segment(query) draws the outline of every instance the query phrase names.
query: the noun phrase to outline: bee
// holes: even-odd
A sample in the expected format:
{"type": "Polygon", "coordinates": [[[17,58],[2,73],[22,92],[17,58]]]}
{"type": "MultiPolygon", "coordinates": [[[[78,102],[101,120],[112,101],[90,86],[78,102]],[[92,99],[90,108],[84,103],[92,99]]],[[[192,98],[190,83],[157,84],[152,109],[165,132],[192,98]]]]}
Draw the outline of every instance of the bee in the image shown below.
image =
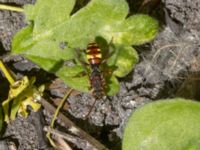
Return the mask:
{"type": "MultiPolygon", "coordinates": [[[[87,64],[85,61],[81,60],[81,55],[77,50],[77,52],[79,59],[83,66],[90,66],[86,68],[86,70],[90,69],[90,71],[88,71],[88,73],[92,95],[94,97],[94,101],[91,107],[91,108],[85,117],[86,120],[89,117],[92,110],[97,100],[103,100],[107,98],[106,92],[108,87],[107,88],[105,77],[108,77],[108,73],[111,74],[112,74],[112,70],[110,71],[107,67],[107,72],[103,71],[102,68],[103,66],[104,70],[107,66],[108,65],[104,63],[108,60],[107,59],[115,52],[113,51],[107,50],[109,51],[104,51],[99,47],[97,43],[93,42],[88,44],[86,50],[85,48],[84,53],[86,54],[87,64]]],[[[110,45],[106,45],[105,49],[108,49],[106,48],[110,45]]],[[[104,43],[106,44],[105,41],[104,43]]]]}
{"type": "Polygon", "coordinates": [[[92,90],[92,95],[93,95],[95,99],[101,99],[106,96],[105,87],[105,79],[102,72],[100,68],[100,66],[102,62],[102,54],[101,50],[97,44],[95,43],[89,43],[86,50],[86,56],[90,66],[91,70],[91,72],[89,76],[90,83],[92,90]]]}

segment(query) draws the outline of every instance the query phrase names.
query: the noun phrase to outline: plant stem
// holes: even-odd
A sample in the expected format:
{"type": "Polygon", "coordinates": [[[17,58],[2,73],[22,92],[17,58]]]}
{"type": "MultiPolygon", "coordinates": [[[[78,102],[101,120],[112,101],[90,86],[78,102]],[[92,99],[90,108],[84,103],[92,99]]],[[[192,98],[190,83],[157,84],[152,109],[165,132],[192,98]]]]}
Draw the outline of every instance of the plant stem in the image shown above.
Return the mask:
{"type": "MultiPolygon", "coordinates": [[[[82,138],[80,139],[85,139],[87,141],[99,150],[108,150],[108,148],[107,148],[93,137],[77,126],[68,118],[61,112],[58,115],[58,117],[65,125],[72,134],[77,136],[78,137],[82,138]]],[[[55,108],[54,106],[53,106],[48,102],[44,99],[41,99],[41,103],[45,110],[46,110],[50,113],[54,113],[56,109],[55,108]]]]}
{"type": "MultiPolygon", "coordinates": [[[[55,112],[52,120],[50,126],[50,128],[53,128],[54,126],[55,121],[58,115],[60,110],[63,106],[66,100],[69,96],[73,90],[74,89],[70,89],[67,93],[63,98],[57,108],[55,112]]],[[[46,132],[48,133],[46,135],[50,142],[53,147],[55,147],[55,145],[53,141],[50,136],[50,132],[46,132]]]]}
{"type": "Polygon", "coordinates": [[[68,92],[63,98],[57,108],[51,123],[50,127],[53,128],[54,124],[60,110],[63,106],[66,100],[69,96],[72,91],[74,90],[72,89],[71,88],[68,92]]]}
{"type": "Polygon", "coordinates": [[[5,66],[1,60],[0,61],[0,68],[9,82],[11,84],[9,85],[13,85],[15,81],[5,66]]]}
{"type": "Polygon", "coordinates": [[[0,9],[12,11],[22,12],[25,10],[23,8],[19,7],[11,6],[3,4],[0,4],[0,9]]]}

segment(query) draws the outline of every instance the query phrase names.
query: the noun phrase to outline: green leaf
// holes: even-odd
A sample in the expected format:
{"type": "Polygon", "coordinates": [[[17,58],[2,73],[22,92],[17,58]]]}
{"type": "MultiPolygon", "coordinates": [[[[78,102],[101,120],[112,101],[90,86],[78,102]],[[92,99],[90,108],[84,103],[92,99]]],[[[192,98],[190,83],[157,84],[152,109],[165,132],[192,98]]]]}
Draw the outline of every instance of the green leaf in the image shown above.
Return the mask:
{"type": "Polygon", "coordinates": [[[20,31],[22,32],[17,33],[13,41],[13,46],[12,53],[15,54],[22,54],[26,56],[29,59],[34,62],[41,67],[47,71],[53,72],[54,73],[63,65],[64,61],[73,59],[75,54],[73,49],[66,47],[62,49],[61,46],[62,43],[60,42],[49,39],[47,39],[40,41],[31,43],[32,39],[33,38],[29,36],[32,31],[32,27],[30,26],[27,27],[20,31]]]}
{"type": "Polygon", "coordinates": [[[117,32],[113,34],[114,38],[114,42],[117,43],[125,45],[138,45],[146,43],[144,42],[148,42],[151,40],[156,36],[158,29],[158,22],[154,19],[149,16],[140,14],[136,15],[134,15],[129,17],[123,22],[122,23],[120,27],[116,29],[117,32]]]}
{"type": "Polygon", "coordinates": [[[82,74],[84,73],[85,75],[85,71],[83,67],[81,66],[75,65],[77,66],[64,66],[59,70],[56,72],[59,74],[63,74],[67,77],[82,76],[84,76],[82,74]]]}
{"type": "Polygon", "coordinates": [[[28,20],[31,21],[29,26],[17,33],[13,40],[14,40],[12,44],[12,53],[22,53],[27,50],[29,50],[33,46],[39,42],[43,40],[49,39],[53,40],[48,43],[55,42],[58,46],[61,41],[56,41],[55,40],[52,36],[55,30],[68,19],[72,10],[74,6],[75,0],[58,0],[60,1],[54,0],[38,0],[36,4],[35,5],[31,5],[25,6],[25,13],[28,20]]]}
{"type": "Polygon", "coordinates": [[[48,40],[44,40],[46,41],[42,41],[37,44],[36,44],[31,48],[23,53],[27,58],[34,62],[47,71],[55,73],[60,68],[64,65],[64,61],[71,60],[73,59],[75,54],[73,49],[69,49],[69,48],[62,49],[60,48],[58,43],[52,42],[48,40]],[[36,50],[37,48],[37,52],[36,50]]]}
{"type": "Polygon", "coordinates": [[[41,41],[36,44],[31,48],[22,54],[38,57],[41,57],[46,59],[57,60],[55,61],[64,60],[70,60],[74,58],[74,50],[72,49],[66,48],[62,49],[59,44],[60,44],[47,39],[48,40],[45,40],[41,41]],[[37,52],[36,50],[37,48],[37,52]]]}
{"type": "Polygon", "coordinates": [[[116,94],[119,90],[120,86],[119,88],[119,83],[116,77],[114,76],[109,77],[111,78],[106,78],[107,88],[106,86],[107,94],[107,95],[111,96],[116,94]]]}
{"type": "Polygon", "coordinates": [[[22,53],[30,48],[31,48],[31,47],[34,43],[32,41],[32,37],[33,27],[34,26],[30,25],[26,27],[21,30],[16,34],[15,35],[12,41],[12,52],[13,54],[17,54],[22,53]]]}
{"type": "MultiPolygon", "coordinates": [[[[37,48],[44,44],[39,43],[44,41],[44,42],[51,45],[55,45],[58,47],[54,50],[58,50],[59,44],[64,41],[56,41],[52,36],[52,35],[56,29],[68,19],[73,8],[75,3],[75,0],[58,0],[60,1],[54,0],[38,0],[36,4],[34,5],[29,5],[25,6],[25,11],[27,19],[31,21],[29,26],[17,33],[13,40],[12,47],[12,53],[16,54],[17,53],[23,53],[31,48],[33,48],[36,52],[40,52],[43,47],[43,50],[51,46],[41,47],[38,51],[37,48]]],[[[54,52],[50,48],[49,52],[54,52]]]]}
{"type": "Polygon", "coordinates": [[[56,33],[56,38],[57,38],[62,41],[67,41],[71,48],[72,47],[85,48],[89,42],[93,42],[95,41],[95,37],[99,36],[103,36],[105,38],[109,41],[113,38],[110,35],[110,31],[112,30],[112,26],[116,24],[118,24],[125,19],[125,18],[128,13],[128,6],[125,0],[117,0],[117,4],[115,0],[91,0],[89,4],[71,16],[70,20],[69,20],[64,24],[61,27],[56,33]]]}
{"type": "Polygon", "coordinates": [[[59,70],[58,71],[56,74],[58,76],[70,87],[80,91],[87,92],[89,91],[89,81],[88,76],[82,74],[86,71],[81,66],[77,66],[71,67],[65,66],[63,67],[59,70]]]}
{"type": "Polygon", "coordinates": [[[124,135],[123,140],[123,150],[183,150],[196,150],[200,148],[200,106],[199,102],[177,98],[176,99],[166,100],[162,100],[152,103],[148,104],[141,108],[135,111],[129,120],[126,126],[124,135]]]}
{"type": "Polygon", "coordinates": [[[112,73],[116,76],[119,77],[123,77],[127,75],[132,70],[134,66],[138,61],[139,58],[137,53],[135,49],[129,46],[123,47],[125,46],[120,46],[116,47],[116,49],[117,52],[109,59],[108,64],[110,65],[114,65],[118,68],[112,73]]]}
{"type": "Polygon", "coordinates": [[[74,6],[75,2],[75,0],[38,0],[36,4],[34,6],[32,5],[28,5],[24,7],[26,16],[28,21],[29,20],[34,21],[34,25],[33,36],[38,36],[36,37],[43,36],[45,35],[43,34],[49,34],[55,28],[59,25],[66,21],[70,16],[70,14],[74,6]]]}
{"type": "MultiPolygon", "coordinates": [[[[64,81],[69,86],[81,91],[88,91],[89,80],[87,76],[83,75],[83,76],[76,74],[84,72],[79,65],[77,52],[83,53],[82,52],[90,42],[95,42],[97,37],[101,37],[107,44],[110,43],[114,45],[117,49],[112,57],[107,62],[111,62],[106,70],[111,70],[111,68],[116,68],[113,74],[107,78],[113,79],[109,82],[110,92],[108,93],[115,93],[119,86],[115,76],[122,77],[128,74],[138,59],[138,57],[134,49],[130,47],[133,44],[140,44],[149,41],[155,36],[157,29],[157,22],[153,19],[145,15],[138,15],[127,17],[129,10],[126,0],[92,0],[84,7],[72,15],[72,11],[76,1],[74,0],[37,0],[37,2],[34,6],[32,5],[25,6],[25,12],[27,20],[29,24],[28,26],[17,33],[13,40],[12,47],[12,54],[21,54],[35,63],[47,71],[54,73],[64,81]],[[66,67],[66,61],[73,63],[74,67],[66,67]],[[64,48],[60,46],[63,42],[65,44],[64,48]]],[[[85,53],[80,55],[84,58],[85,53]]],[[[105,53],[109,52],[107,49],[105,53]]]]}

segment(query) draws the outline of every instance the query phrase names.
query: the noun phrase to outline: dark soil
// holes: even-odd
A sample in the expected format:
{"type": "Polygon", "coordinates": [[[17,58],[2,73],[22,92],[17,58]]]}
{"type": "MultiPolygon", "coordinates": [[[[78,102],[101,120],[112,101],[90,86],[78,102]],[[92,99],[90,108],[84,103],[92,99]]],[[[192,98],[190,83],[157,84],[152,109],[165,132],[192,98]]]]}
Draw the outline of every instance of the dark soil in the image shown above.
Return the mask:
{"type": "MultiPolygon", "coordinates": [[[[199,81],[200,71],[200,0],[195,0],[191,1],[179,0],[174,1],[168,0],[163,0],[159,4],[159,0],[154,0],[144,5],[137,3],[141,6],[139,10],[133,6],[133,1],[128,0],[131,9],[130,14],[137,12],[142,12],[147,13],[156,18],[160,24],[160,30],[155,40],[149,43],[136,48],[140,55],[140,61],[129,75],[124,78],[120,79],[121,88],[118,94],[103,101],[97,101],[97,102],[87,121],[82,119],[88,113],[94,100],[90,94],[75,92],[69,99],[69,107],[62,112],[77,125],[105,145],[110,149],[121,149],[121,140],[125,123],[132,112],[139,107],[147,103],[160,99],[178,97],[200,100],[200,79],[199,81]]],[[[24,58],[20,56],[10,57],[6,56],[11,49],[11,44],[12,38],[15,33],[26,25],[23,13],[13,12],[4,10],[0,10],[0,56],[4,62],[19,78],[25,75],[32,76],[36,76],[37,80],[36,84],[46,84],[52,82],[45,94],[45,98],[53,100],[55,104],[64,96],[64,92],[67,90],[67,86],[53,75],[46,72],[24,58]]],[[[42,128],[49,123],[49,119],[48,110],[42,110],[36,113],[32,113],[27,119],[18,117],[16,120],[6,126],[0,144],[0,149],[5,150],[10,149],[15,146],[19,150],[27,150],[52,149],[46,139],[42,128]]],[[[7,97],[8,83],[2,74],[0,78],[0,97],[4,99],[7,97]]],[[[0,3],[4,3],[12,5],[21,6],[25,4],[32,4],[35,0],[0,0],[0,3]]],[[[60,119],[57,123],[58,129],[65,131],[65,126],[60,119]]],[[[72,145],[75,150],[77,146],[72,145]]],[[[85,0],[83,3],[86,4],[85,0]]]]}

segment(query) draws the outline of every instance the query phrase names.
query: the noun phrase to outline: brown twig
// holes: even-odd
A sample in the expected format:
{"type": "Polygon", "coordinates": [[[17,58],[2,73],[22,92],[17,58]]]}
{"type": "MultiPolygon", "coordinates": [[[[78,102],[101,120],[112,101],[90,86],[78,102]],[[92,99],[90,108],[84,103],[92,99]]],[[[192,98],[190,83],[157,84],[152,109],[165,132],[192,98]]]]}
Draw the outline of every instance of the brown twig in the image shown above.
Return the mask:
{"type": "Polygon", "coordinates": [[[66,144],[66,141],[60,137],[59,137],[55,140],[57,140],[57,145],[59,146],[56,146],[60,149],[58,150],[72,150],[72,149],[68,144],[67,142],[66,144]]]}
{"type": "MultiPolygon", "coordinates": [[[[84,139],[87,141],[99,150],[105,150],[109,148],[107,148],[102,144],[91,136],[84,131],[78,127],[70,120],[64,115],[60,112],[59,111],[58,118],[61,119],[69,130],[70,131],[75,135],[77,135],[79,138],[84,139]]],[[[54,113],[55,113],[56,108],[50,104],[50,103],[43,99],[42,98],[41,103],[45,109],[49,112],[53,114],[54,113]]]]}
{"type": "MultiPolygon", "coordinates": [[[[85,140],[82,139],[76,136],[73,136],[69,134],[61,132],[57,130],[53,129],[49,127],[45,127],[44,130],[54,135],[55,136],[54,140],[55,139],[57,143],[56,146],[59,146],[60,144],[60,140],[61,141],[60,139],[63,139],[67,140],[69,142],[75,144],[73,145],[77,145],[77,143],[85,143],[85,140]]],[[[83,149],[85,148],[85,145],[81,145],[81,144],[76,147],[83,149]]],[[[90,145],[91,148],[89,149],[94,149],[96,150],[93,145],[90,145]]],[[[63,141],[62,143],[63,143],[67,143],[63,141]]],[[[61,144],[61,146],[62,145],[64,144],[61,144]]]]}

